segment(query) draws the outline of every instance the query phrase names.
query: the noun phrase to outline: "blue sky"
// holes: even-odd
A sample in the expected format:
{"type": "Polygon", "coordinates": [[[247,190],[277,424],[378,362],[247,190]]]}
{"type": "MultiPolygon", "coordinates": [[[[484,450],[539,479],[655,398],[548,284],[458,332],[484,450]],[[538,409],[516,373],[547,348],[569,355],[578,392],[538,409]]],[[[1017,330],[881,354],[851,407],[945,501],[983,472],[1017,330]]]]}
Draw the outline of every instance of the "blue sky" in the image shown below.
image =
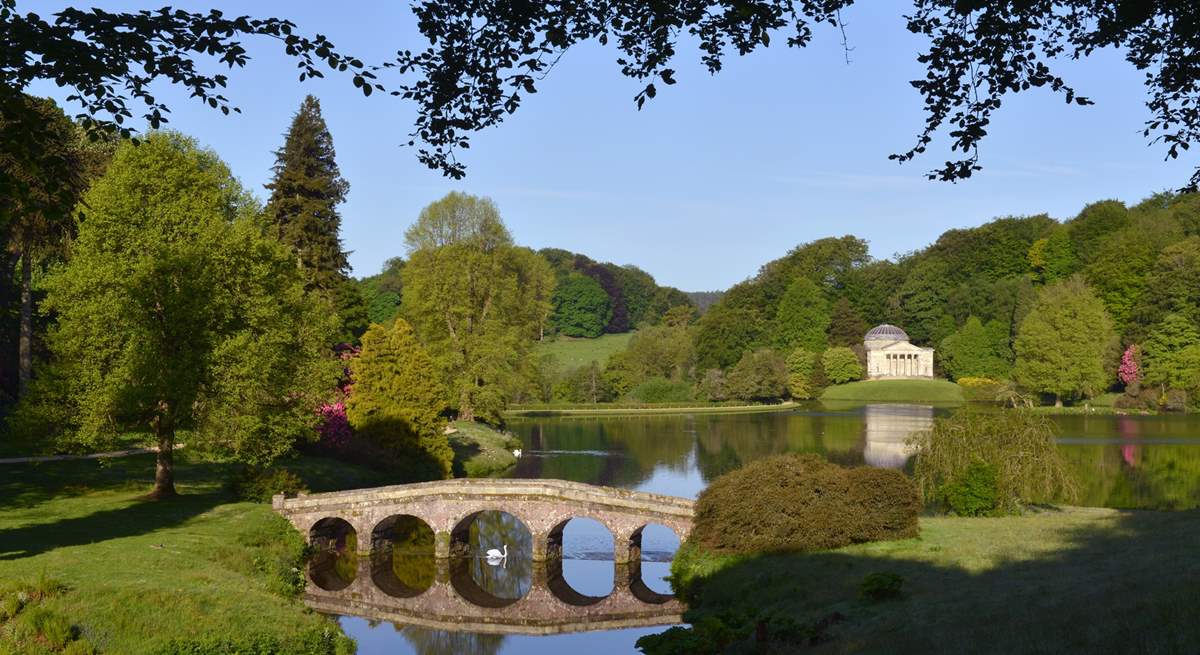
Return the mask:
{"type": "MultiPolygon", "coordinates": [[[[754,274],[759,266],[805,241],[851,233],[869,240],[873,257],[885,258],[927,245],[946,229],[978,225],[996,217],[1042,213],[1069,219],[1087,202],[1111,197],[1130,202],[1187,181],[1191,161],[1169,162],[1139,134],[1147,113],[1141,75],[1111,50],[1060,68],[1095,107],[1072,107],[1047,91],[1007,99],[981,151],[985,171],[957,185],[926,181],[923,174],[947,158],[944,138],[922,159],[900,166],[886,157],[909,146],[923,125],[920,98],[907,82],[924,74],[915,58],[925,44],[905,30],[902,15],[911,3],[867,1],[845,13],[851,63],[846,65],[839,32],[819,26],[812,46],[799,50],[778,45],[744,58],[731,56],[721,74],[709,77],[693,48],[680,48],[675,86],[665,88],[639,113],[632,100],[640,85],[619,75],[615,50],[592,43],[571,50],[523,107],[497,128],[478,134],[461,157],[469,166],[467,179],[455,182],[423,167],[405,144],[415,109],[403,100],[378,94],[366,99],[341,75],[299,84],[294,66],[272,42],[248,42],[252,64],[232,73],[228,94],[244,113],[226,118],[164,85],[155,93],[172,105],[171,125],[218,151],[245,185],[264,197],[275,148],[305,93],[320,98],[351,193],[342,210],[344,239],[356,276],[376,273],[387,258],[403,254],[403,233],[424,205],[453,189],[493,197],[518,243],[537,248],[552,246],[585,253],[596,259],[640,266],[663,283],[689,290],[723,289],[754,274]]],[[[319,32],[364,61],[382,61],[398,49],[423,46],[406,3],[257,2],[180,2],[176,6],[289,17],[308,33],[319,32]]],[[[18,9],[48,14],[66,3],[19,2],[18,9]]],[[[161,5],[105,1],[105,9],[149,8],[161,5]]],[[[50,85],[37,85],[31,92],[63,98],[66,93],[50,85]]]]}

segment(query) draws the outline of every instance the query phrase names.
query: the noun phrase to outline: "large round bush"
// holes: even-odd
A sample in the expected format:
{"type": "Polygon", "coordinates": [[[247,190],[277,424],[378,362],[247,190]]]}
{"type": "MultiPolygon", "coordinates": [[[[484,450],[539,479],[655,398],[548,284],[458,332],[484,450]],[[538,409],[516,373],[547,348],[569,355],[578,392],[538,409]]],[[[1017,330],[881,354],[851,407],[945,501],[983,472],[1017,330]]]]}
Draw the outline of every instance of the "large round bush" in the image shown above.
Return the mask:
{"type": "Polygon", "coordinates": [[[914,537],[918,532],[917,519],[921,506],[916,488],[908,478],[898,471],[870,468],[845,468],[828,462],[817,456],[791,454],[762,459],[718,478],[700,496],[697,502],[695,522],[690,539],[705,550],[728,553],[743,553],[822,550],[870,541],[914,537]]]}

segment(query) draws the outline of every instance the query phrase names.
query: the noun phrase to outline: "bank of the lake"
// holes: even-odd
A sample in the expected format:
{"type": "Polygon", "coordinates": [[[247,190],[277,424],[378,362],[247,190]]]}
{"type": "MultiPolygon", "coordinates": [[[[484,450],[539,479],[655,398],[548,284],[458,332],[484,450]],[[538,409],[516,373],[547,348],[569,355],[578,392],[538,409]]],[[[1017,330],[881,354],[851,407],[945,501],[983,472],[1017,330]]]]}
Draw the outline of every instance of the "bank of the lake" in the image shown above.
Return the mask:
{"type": "Polygon", "coordinates": [[[1195,622],[1196,589],[1200,588],[1200,564],[1193,547],[1200,537],[1200,511],[1174,512],[1122,511],[1097,508],[1060,508],[1014,517],[984,518],[922,517],[920,538],[858,545],[823,553],[745,557],[713,557],[685,545],[671,567],[677,586],[691,601],[687,621],[713,627],[740,615],[752,617],[746,641],[752,641],[754,625],[760,620],[782,626],[781,616],[796,621],[801,639],[821,641],[815,652],[923,653],[958,652],[1190,652],[1200,640],[1200,623],[1195,622]],[[886,571],[904,579],[900,598],[870,602],[859,593],[865,576],[886,571]]]}
{"type": "Polygon", "coordinates": [[[768,404],[670,403],[645,404],[625,403],[601,403],[574,405],[549,404],[535,405],[516,405],[504,413],[509,417],[599,416],[613,415],[716,414],[749,413],[783,411],[794,409],[802,405],[792,400],[778,403],[768,404]]]}
{"type": "Polygon", "coordinates": [[[447,437],[454,452],[453,472],[456,477],[487,477],[500,474],[516,466],[517,458],[512,452],[521,448],[521,441],[514,435],[494,429],[482,423],[466,421],[455,421],[450,424],[447,437]]]}
{"type": "Polygon", "coordinates": [[[962,388],[953,382],[937,379],[904,379],[900,380],[868,380],[828,386],[820,396],[821,401],[861,401],[915,403],[960,403],[965,401],[962,388]]]}
{"type": "MultiPolygon", "coordinates": [[[[193,460],[185,451],[177,454],[178,499],[154,502],[140,499],[153,485],[154,455],[141,455],[103,461],[62,461],[0,467],[0,580],[10,583],[32,581],[42,574],[65,585],[65,590],[37,605],[64,618],[101,653],[154,653],[174,639],[279,641],[288,652],[300,652],[299,638],[325,640],[331,647],[340,633],[336,624],[309,611],[294,595],[303,586],[303,539],[265,503],[238,502],[225,487],[234,472],[233,466],[193,460]]],[[[302,458],[281,463],[300,475],[313,491],[372,486],[393,482],[377,472],[326,459],[302,458]]],[[[21,646],[22,614],[0,626],[0,653],[8,643],[21,646]]]]}

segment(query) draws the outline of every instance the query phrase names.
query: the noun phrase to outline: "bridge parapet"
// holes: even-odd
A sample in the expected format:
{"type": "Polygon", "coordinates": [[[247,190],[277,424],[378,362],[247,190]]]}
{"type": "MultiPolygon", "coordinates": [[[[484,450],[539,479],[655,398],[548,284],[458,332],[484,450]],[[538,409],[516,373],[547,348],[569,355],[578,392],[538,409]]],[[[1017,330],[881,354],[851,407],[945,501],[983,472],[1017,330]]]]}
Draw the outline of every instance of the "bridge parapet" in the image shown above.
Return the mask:
{"type": "Polygon", "coordinates": [[[483,510],[507,512],[525,524],[533,536],[533,559],[540,562],[560,555],[563,529],[571,518],[591,518],[605,525],[614,537],[614,561],[621,563],[640,560],[642,528],[655,522],[673,530],[682,542],[690,532],[694,513],[694,501],[671,496],[558,480],[534,479],[458,479],[290,497],[275,496],[272,507],[311,540],[313,528],[323,519],[336,518],[348,523],[358,536],[359,550],[368,550],[375,528],[392,516],[411,515],[424,521],[435,533],[435,556],[443,559],[462,552],[472,519],[483,510]]]}

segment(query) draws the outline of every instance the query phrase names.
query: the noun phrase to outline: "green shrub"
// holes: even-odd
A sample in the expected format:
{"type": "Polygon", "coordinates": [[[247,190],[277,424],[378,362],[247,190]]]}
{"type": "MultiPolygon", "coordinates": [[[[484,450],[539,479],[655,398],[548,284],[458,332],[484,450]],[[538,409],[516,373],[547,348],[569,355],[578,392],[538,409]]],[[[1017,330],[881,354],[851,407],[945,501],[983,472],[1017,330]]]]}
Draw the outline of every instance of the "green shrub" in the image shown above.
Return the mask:
{"type": "Polygon", "coordinates": [[[628,397],[636,402],[647,403],[659,403],[682,402],[692,400],[692,386],[685,382],[673,382],[663,377],[652,377],[640,383],[629,392],[628,397]]]}
{"type": "Polygon", "coordinates": [[[298,475],[288,469],[282,468],[261,469],[248,467],[232,479],[231,486],[233,492],[239,499],[256,502],[270,502],[273,496],[277,494],[295,495],[299,493],[308,493],[309,489],[298,475]]]}
{"type": "Polygon", "coordinates": [[[17,592],[11,592],[0,598],[0,621],[8,620],[16,616],[24,606],[23,595],[17,592]]]}
{"type": "Polygon", "coordinates": [[[791,454],[762,459],[718,478],[699,496],[691,538],[702,549],[718,553],[747,553],[821,550],[869,541],[912,537],[917,534],[917,520],[920,504],[915,487],[901,472],[881,469],[863,468],[848,469],[829,463],[817,456],[791,454]]]}
{"type": "Polygon", "coordinates": [[[1019,511],[1022,505],[1074,499],[1075,487],[1054,438],[1054,425],[1048,418],[1024,410],[980,411],[965,409],[948,418],[935,419],[932,429],[914,434],[908,441],[915,454],[914,476],[925,502],[932,504],[944,499],[946,486],[962,480],[969,467],[978,462],[991,466],[996,474],[997,511],[1007,513],[1019,511]]]}
{"type": "Polygon", "coordinates": [[[67,619],[43,607],[33,607],[23,614],[23,621],[30,630],[44,638],[48,643],[57,648],[62,648],[75,638],[75,629],[67,619]]]}
{"type": "Polygon", "coordinates": [[[355,642],[334,626],[330,625],[310,629],[283,639],[272,635],[245,635],[234,637],[213,636],[195,639],[181,639],[172,641],[154,651],[154,655],[226,655],[230,654],[245,655],[352,655],[356,649],[355,642]]]}
{"type": "Polygon", "coordinates": [[[997,475],[995,467],[984,462],[976,461],[969,465],[961,475],[943,487],[943,497],[948,507],[956,514],[963,516],[980,516],[993,513],[998,509],[999,497],[997,475]]]}
{"type": "Polygon", "coordinates": [[[97,650],[91,643],[85,640],[78,640],[70,643],[63,651],[63,655],[97,655],[97,650]]]}
{"type": "Polygon", "coordinates": [[[902,576],[891,572],[878,572],[867,575],[859,586],[860,596],[867,600],[876,602],[896,598],[900,596],[904,580],[902,576]]]}
{"type": "Polygon", "coordinates": [[[835,347],[829,349],[822,355],[821,362],[825,376],[833,383],[840,384],[861,379],[863,375],[863,368],[856,353],[848,347],[835,347]]]}

